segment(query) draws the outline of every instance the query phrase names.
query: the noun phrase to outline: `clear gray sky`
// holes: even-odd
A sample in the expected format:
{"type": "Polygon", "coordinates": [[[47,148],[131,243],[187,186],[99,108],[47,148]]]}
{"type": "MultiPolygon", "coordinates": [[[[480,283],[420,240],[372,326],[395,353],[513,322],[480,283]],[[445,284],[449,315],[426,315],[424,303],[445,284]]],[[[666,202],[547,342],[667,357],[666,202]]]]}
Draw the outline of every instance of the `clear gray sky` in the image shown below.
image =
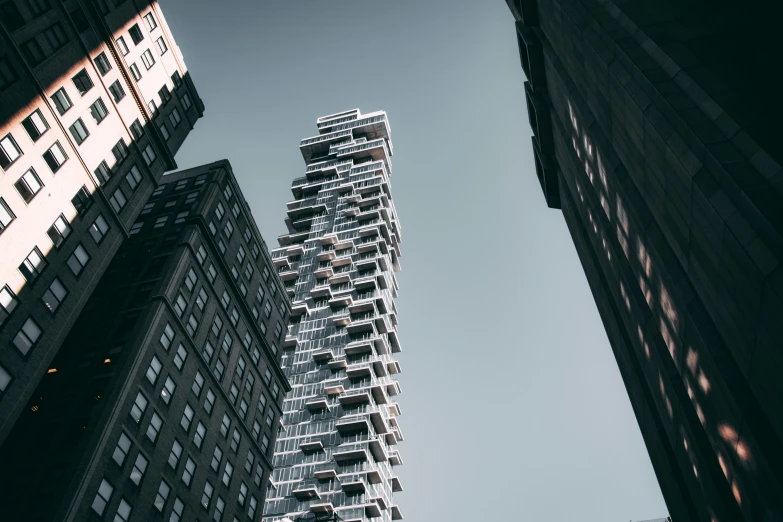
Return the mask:
{"type": "Polygon", "coordinates": [[[394,145],[393,194],[403,229],[400,313],[403,430],[400,507],[407,521],[471,522],[489,520],[620,522],[665,516],[667,512],[604,330],[561,213],[547,209],[534,170],[513,19],[503,0],[159,0],[207,109],[176,159],[183,168],[228,157],[270,249],[285,230],[283,219],[292,179],[305,173],[298,140],[316,134],[315,117],[354,108],[388,111],[394,145]]]}

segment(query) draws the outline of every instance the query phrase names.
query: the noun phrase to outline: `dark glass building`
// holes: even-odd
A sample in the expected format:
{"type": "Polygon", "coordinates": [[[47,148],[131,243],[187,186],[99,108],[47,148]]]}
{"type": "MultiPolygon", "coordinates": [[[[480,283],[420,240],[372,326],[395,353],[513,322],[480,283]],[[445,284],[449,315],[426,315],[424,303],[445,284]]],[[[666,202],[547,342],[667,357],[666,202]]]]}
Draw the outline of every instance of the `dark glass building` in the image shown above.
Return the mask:
{"type": "Polygon", "coordinates": [[[259,521],[276,437],[280,425],[282,399],[290,387],[279,365],[291,305],[227,160],[165,175],[130,229],[131,236],[120,248],[0,451],[0,491],[4,521],[112,520],[116,522],[158,520],[259,521]]]}
{"type": "Polygon", "coordinates": [[[672,519],[678,522],[783,521],[783,300],[783,190],[781,109],[772,75],[780,56],[779,3],[751,0],[742,4],[696,0],[665,0],[658,2],[602,0],[507,0],[516,22],[536,169],[548,206],[562,209],[601,315],[672,519]]]}

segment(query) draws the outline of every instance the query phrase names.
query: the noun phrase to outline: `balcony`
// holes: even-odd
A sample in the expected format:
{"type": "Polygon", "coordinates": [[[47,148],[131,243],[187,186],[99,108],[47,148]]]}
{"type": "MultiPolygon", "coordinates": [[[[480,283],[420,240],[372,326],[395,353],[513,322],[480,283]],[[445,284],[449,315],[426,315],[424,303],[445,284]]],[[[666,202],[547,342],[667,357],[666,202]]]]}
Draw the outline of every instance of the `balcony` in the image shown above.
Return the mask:
{"type": "Polygon", "coordinates": [[[310,296],[314,298],[325,297],[331,298],[332,295],[330,285],[326,284],[316,286],[310,290],[310,296]]]}
{"type": "Polygon", "coordinates": [[[389,411],[395,416],[401,416],[401,410],[398,403],[394,403],[389,407],[389,411]]]}
{"type": "Polygon", "coordinates": [[[336,254],[333,250],[329,250],[327,251],[323,251],[316,255],[316,259],[320,262],[325,261],[329,261],[333,260],[336,256],[336,254]]]}
{"type": "Polygon", "coordinates": [[[311,441],[301,442],[299,445],[299,449],[306,453],[311,453],[323,450],[324,446],[320,440],[311,441]]]}
{"type": "Polygon", "coordinates": [[[369,442],[369,447],[375,461],[380,462],[387,461],[388,457],[381,443],[378,439],[371,439],[369,442]]]}
{"type": "Polygon", "coordinates": [[[344,358],[339,358],[341,359],[336,359],[328,362],[327,365],[330,369],[334,371],[343,369],[347,367],[347,364],[344,358]]]}
{"type": "Polygon", "coordinates": [[[320,268],[314,271],[313,274],[314,275],[316,279],[322,279],[333,276],[333,270],[331,266],[327,266],[327,267],[320,268]]]}
{"type": "Polygon", "coordinates": [[[389,459],[390,464],[394,466],[399,466],[403,464],[403,462],[400,455],[398,451],[394,451],[390,452],[389,459]]]}
{"type": "Polygon", "coordinates": [[[350,277],[348,273],[338,273],[329,278],[329,285],[335,285],[350,282],[350,277]]]}
{"type": "Polygon", "coordinates": [[[309,310],[307,305],[304,303],[300,303],[298,304],[294,304],[291,309],[290,315],[292,316],[296,316],[303,315],[307,314],[309,310]]]}
{"type": "Polygon", "coordinates": [[[298,500],[303,501],[315,499],[321,499],[320,495],[317,489],[313,487],[306,487],[308,488],[298,489],[291,492],[298,500]]]}
{"type": "Polygon", "coordinates": [[[335,244],[338,240],[338,238],[336,234],[332,233],[333,234],[329,234],[325,235],[319,239],[320,243],[323,245],[335,244]]]}
{"type": "Polygon", "coordinates": [[[284,341],[283,343],[283,347],[286,348],[297,347],[299,344],[298,338],[294,336],[286,336],[284,341]]]}
{"type": "Polygon", "coordinates": [[[379,496],[379,497],[372,498],[368,499],[372,502],[375,502],[379,507],[382,511],[387,509],[387,504],[384,498],[379,496]]]}
{"type": "Polygon", "coordinates": [[[285,282],[286,281],[293,280],[297,278],[298,276],[298,271],[296,270],[285,270],[287,271],[279,272],[279,275],[278,273],[280,279],[285,282]]]}
{"type": "Polygon", "coordinates": [[[314,471],[314,478],[321,480],[332,480],[337,478],[337,474],[335,470],[331,469],[323,469],[325,470],[314,471]]]}
{"type": "MultiPolygon", "coordinates": [[[[328,209],[325,203],[315,203],[315,201],[302,200],[300,201],[295,201],[288,204],[289,210],[287,210],[287,215],[293,222],[298,220],[314,214],[328,214],[328,209]],[[297,203],[303,203],[307,206],[298,206],[297,203]]],[[[308,198],[313,200],[316,198],[308,198]]]]}
{"type": "Polygon", "coordinates": [[[331,360],[333,357],[333,353],[331,349],[326,349],[318,351],[312,353],[312,359],[317,362],[320,363],[331,360]]]}
{"type": "Polygon", "coordinates": [[[329,306],[333,308],[341,308],[349,305],[353,302],[353,298],[350,290],[340,295],[334,296],[328,301],[329,306]]]}
{"type": "Polygon", "coordinates": [[[373,398],[375,399],[376,404],[381,405],[388,404],[389,402],[387,394],[386,394],[383,386],[376,386],[378,385],[372,387],[373,398]]]}
{"type": "Polygon", "coordinates": [[[359,209],[355,207],[349,207],[343,211],[343,215],[346,216],[350,217],[355,216],[359,214],[359,209]]]}
{"type": "Polygon", "coordinates": [[[341,488],[344,492],[351,493],[362,493],[366,491],[365,485],[363,481],[356,478],[341,481],[341,488]]]}
{"type": "Polygon", "coordinates": [[[278,236],[278,243],[283,246],[300,243],[307,239],[310,231],[305,231],[301,232],[297,232],[278,236]]]}
{"type": "Polygon", "coordinates": [[[392,520],[401,520],[404,518],[403,517],[398,506],[396,505],[392,505],[391,508],[392,520]]]}
{"type": "Polygon", "coordinates": [[[337,451],[333,453],[333,459],[337,462],[342,462],[354,460],[360,460],[365,461],[369,460],[367,450],[361,449],[350,449],[352,450],[337,451]]]}
{"type": "Polygon", "coordinates": [[[381,511],[379,507],[376,503],[370,503],[365,506],[365,513],[367,517],[371,518],[380,517],[381,515],[381,511]]]}
{"type": "Polygon", "coordinates": [[[338,432],[342,434],[361,432],[369,432],[369,423],[364,417],[352,417],[347,419],[341,420],[336,423],[335,427],[338,432]]]}
{"type": "Polygon", "coordinates": [[[376,470],[368,470],[366,473],[367,481],[371,484],[379,484],[383,481],[382,480],[380,473],[376,470]]]}
{"type": "Polygon", "coordinates": [[[305,139],[300,142],[300,149],[305,163],[309,163],[314,155],[328,151],[332,143],[352,137],[352,130],[342,130],[305,139]]]}
{"type": "Polygon", "coordinates": [[[387,367],[389,374],[397,374],[401,373],[401,369],[400,365],[398,361],[391,361],[387,363],[387,367]]]}
{"type": "Polygon", "coordinates": [[[371,363],[355,363],[346,366],[346,374],[348,378],[357,378],[371,375],[371,363]]]}
{"type": "Polygon", "coordinates": [[[391,382],[393,383],[387,384],[386,389],[387,394],[391,396],[395,396],[402,392],[399,383],[396,381],[391,382]]]}
{"type": "Polygon", "coordinates": [[[332,322],[337,326],[345,326],[351,323],[351,318],[350,314],[346,313],[340,313],[331,317],[332,322]]]}
{"type": "Polygon", "coordinates": [[[349,405],[365,403],[369,403],[371,399],[370,394],[366,391],[359,391],[358,393],[352,390],[340,395],[338,399],[341,405],[345,406],[349,405]]]}
{"type": "Polygon", "coordinates": [[[392,446],[397,444],[398,440],[396,436],[396,432],[392,431],[385,435],[385,439],[388,446],[392,446]]]}
{"type": "Polygon", "coordinates": [[[328,401],[324,398],[316,398],[309,401],[305,402],[305,407],[311,412],[315,412],[325,410],[329,411],[328,401]]]}
{"type": "Polygon", "coordinates": [[[327,395],[331,396],[338,395],[344,392],[344,388],[342,384],[331,384],[333,385],[326,386],[324,390],[327,395]]]}
{"type": "Polygon", "coordinates": [[[317,504],[310,504],[310,511],[314,513],[330,513],[334,512],[334,508],[332,503],[321,503],[317,504]]]}
{"type": "Polygon", "coordinates": [[[373,353],[373,349],[374,343],[372,340],[362,340],[358,341],[351,342],[345,346],[344,350],[346,354],[351,356],[364,354],[367,353],[373,353]]]}
{"type": "Polygon", "coordinates": [[[389,342],[391,346],[392,353],[397,353],[401,352],[401,348],[396,331],[392,331],[388,333],[389,342]]]}
{"type": "Polygon", "coordinates": [[[368,333],[372,335],[376,334],[375,330],[374,319],[366,319],[359,321],[353,321],[346,329],[349,335],[353,336],[358,335],[364,333],[368,333]]]}

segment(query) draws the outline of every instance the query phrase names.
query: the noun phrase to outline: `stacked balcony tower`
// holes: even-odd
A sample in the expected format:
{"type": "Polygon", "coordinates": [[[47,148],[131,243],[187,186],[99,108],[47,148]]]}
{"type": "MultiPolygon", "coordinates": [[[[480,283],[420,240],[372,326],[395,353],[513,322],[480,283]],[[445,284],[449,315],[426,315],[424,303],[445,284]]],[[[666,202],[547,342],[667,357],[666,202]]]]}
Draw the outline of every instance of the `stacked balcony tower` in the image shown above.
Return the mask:
{"type": "Polygon", "coordinates": [[[263,515],[266,521],[315,517],[357,522],[372,519],[386,521],[403,518],[391,496],[402,489],[394,469],[403,463],[396,446],[402,437],[398,420],[401,411],[394,398],[401,390],[394,377],[401,369],[394,356],[400,351],[395,304],[398,288],[395,273],[399,268],[401,234],[390,186],[392,145],[387,115],[381,111],[363,115],[358,109],[318,118],[319,135],[302,141],[300,146],[306,165],[306,176],[295,179],[291,187],[296,200],[288,204],[286,223],[290,232],[278,238],[280,246],[271,255],[292,302],[292,317],[281,365],[293,388],[284,399],[282,430],[275,448],[272,478],[263,515]]]}

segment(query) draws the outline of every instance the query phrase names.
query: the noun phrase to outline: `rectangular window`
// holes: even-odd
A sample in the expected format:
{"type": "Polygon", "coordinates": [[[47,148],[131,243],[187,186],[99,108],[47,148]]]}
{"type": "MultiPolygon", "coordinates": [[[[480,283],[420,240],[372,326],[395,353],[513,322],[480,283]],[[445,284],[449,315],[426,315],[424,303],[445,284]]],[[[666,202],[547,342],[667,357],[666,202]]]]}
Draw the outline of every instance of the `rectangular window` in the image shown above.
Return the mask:
{"type": "Polygon", "coordinates": [[[252,520],[255,516],[257,508],[257,499],[253,496],[251,496],[249,503],[248,513],[248,517],[252,520]]]}
{"type": "Polygon", "coordinates": [[[63,47],[68,43],[68,38],[60,23],[58,22],[43,30],[43,36],[50,46],[53,52],[58,50],[63,47]]]}
{"type": "Polygon", "coordinates": [[[140,139],[143,135],[143,129],[138,119],[137,119],[130,125],[130,129],[135,139],[140,139]]]}
{"type": "Polygon", "coordinates": [[[191,390],[196,397],[199,397],[205,383],[205,379],[201,372],[197,370],[191,390]]]}
{"type": "Polygon", "coordinates": [[[129,51],[128,47],[127,46],[123,37],[118,37],[116,41],[118,48],[123,56],[127,55],[129,51]]]}
{"type": "Polygon", "coordinates": [[[94,171],[95,175],[98,180],[98,185],[106,182],[111,178],[111,172],[106,162],[102,161],[94,171]]]}
{"type": "Polygon", "coordinates": [[[64,88],[60,88],[51,96],[51,100],[52,100],[59,114],[62,115],[70,109],[73,105],[71,101],[64,88]]]}
{"type": "Polygon", "coordinates": [[[47,262],[37,247],[35,247],[25,259],[19,267],[20,271],[28,282],[32,283],[39,277],[41,273],[47,266],[47,262]]]}
{"type": "Polygon", "coordinates": [[[102,479],[102,481],[95,496],[91,505],[92,510],[100,516],[104,514],[107,505],[110,501],[114,488],[106,479],[102,479]]]}
{"type": "Polygon", "coordinates": [[[109,199],[113,209],[118,213],[123,209],[127,202],[127,200],[121,188],[122,187],[118,187],[109,199]]]}
{"type": "Polygon", "coordinates": [[[154,386],[159,376],[162,369],[162,364],[156,355],[151,360],[145,375],[150,384],[154,386]]]}
{"type": "Polygon", "coordinates": [[[139,69],[135,63],[131,63],[129,67],[131,73],[133,78],[137,82],[141,80],[142,76],[139,69]]]}
{"type": "Polygon", "coordinates": [[[194,416],[194,411],[190,405],[186,404],[180,424],[181,427],[187,432],[193,420],[194,416]]]}
{"type": "Polygon", "coordinates": [[[130,475],[130,480],[137,486],[139,486],[148,466],[148,459],[145,458],[143,454],[139,453],[136,458],[133,468],[130,475]]]}
{"type": "Polygon", "coordinates": [[[43,333],[41,329],[31,316],[28,318],[17,333],[12,342],[22,355],[26,356],[32,348],[34,348],[43,333]]]}
{"type": "Polygon", "coordinates": [[[192,481],[196,469],[196,465],[194,461],[190,458],[188,458],[184,468],[182,477],[182,481],[185,485],[189,487],[192,481]]]}
{"type": "Polygon", "coordinates": [[[118,509],[113,522],[128,522],[132,511],[131,505],[123,498],[120,502],[118,509]]]}
{"type": "Polygon", "coordinates": [[[129,152],[127,146],[122,138],[121,138],[111,149],[117,163],[121,162],[128,156],[129,152]]]}
{"type": "Polygon", "coordinates": [[[147,145],[142,151],[142,155],[146,163],[149,167],[156,159],[156,154],[151,144],[147,144],[147,145]]]}
{"type": "Polygon", "coordinates": [[[188,357],[188,353],[185,347],[181,344],[180,344],[175,355],[174,359],[174,363],[176,367],[181,372],[188,357]]]}
{"type": "Polygon", "coordinates": [[[226,487],[230,487],[230,484],[233,473],[233,465],[228,461],[226,461],[223,474],[222,481],[226,487]]]}
{"type": "Polygon", "coordinates": [[[71,201],[78,215],[83,215],[91,206],[93,202],[93,198],[92,197],[87,190],[85,185],[74,195],[71,201]]]}
{"type": "Polygon", "coordinates": [[[161,36],[155,42],[159,53],[161,56],[165,54],[168,50],[168,48],[165,42],[163,37],[161,36]]]}
{"type": "Polygon", "coordinates": [[[18,146],[11,134],[8,134],[0,140],[0,165],[5,171],[12,164],[22,155],[22,151],[18,146]]]}
{"type": "Polygon", "coordinates": [[[138,45],[144,38],[143,34],[138,25],[139,24],[135,24],[129,28],[129,33],[135,45],[138,45]]]}
{"type": "Polygon", "coordinates": [[[22,124],[33,142],[37,141],[49,128],[48,124],[42,115],[42,113],[37,108],[32,114],[22,121],[22,124]]]}
{"type": "Polygon", "coordinates": [[[154,18],[152,13],[151,12],[144,15],[144,19],[148,28],[149,32],[150,31],[154,30],[157,26],[157,24],[154,18]]]}
{"type": "Polygon", "coordinates": [[[191,338],[194,337],[199,325],[199,323],[195,316],[191,313],[188,319],[187,323],[185,327],[188,334],[191,338]]]}
{"type": "Polygon", "coordinates": [[[58,278],[55,278],[42,296],[41,300],[50,313],[54,314],[67,296],[68,292],[64,286],[58,278]]]}
{"type": "Polygon", "coordinates": [[[104,103],[100,97],[94,103],[90,105],[90,112],[96,123],[97,124],[101,123],[105,119],[108,114],[108,111],[104,103]]]}
{"type": "Polygon", "coordinates": [[[174,309],[178,317],[182,317],[187,306],[187,302],[184,297],[181,293],[179,293],[174,303],[174,309]]]}
{"type": "Polygon", "coordinates": [[[187,93],[183,93],[180,99],[185,110],[188,110],[192,105],[192,103],[190,97],[187,93]]]}
{"type": "Polygon", "coordinates": [[[140,171],[136,165],[132,165],[130,171],[126,175],[126,180],[131,188],[131,190],[135,190],[141,181],[142,180],[142,176],[140,171]]]}
{"type": "Polygon", "coordinates": [[[183,450],[182,445],[175,439],[173,443],[172,449],[168,458],[168,464],[172,469],[176,469],[183,450]]]}
{"type": "Polygon", "coordinates": [[[56,173],[67,160],[68,158],[58,140],[43,154],[43,158],[46,162],[53,174],[56,173]]]}
{"type": "Polygon", "coordinates": [[[155,63],[154,57],[149,49],[147,49],[142,55],[142,60],[144,64],[146,69],[149,70],[155,63]]]}
{"type": "Polygon", "coordinates": [[[14,184],[18,192],[24,201],[28,204],[43,187],[41,182],[33,168],[31,168],[14,184]]]}
{"type": "Polygon", "coordinates": [[[147,438],[154,444],[156,441],[162,427],[163,421],[161,417],[156,413],[158,412],[154,412],[150,420],[146,433],[147,438]]]}
{"type": "Polygon", "coordinates": [[[68,259],[67,263],[74,276],[78,277],[84,269],[90,258],[87,252],[81,243],[77,245],[72,254],[68,259]]]}
{"type": "Polygon", "coordinates": [[[148,107],[151,115],[155,115],[156,114],[158,109],[156,105],[154,98],[153,100],[148,101],[148,107]]]}
{"type": "Polygon", "coordinates": [[[161,480],[160,486],[159,486],[154,503],[155,508],[160,512],[163,512],[166,502],[170,492],[170,487],[165,480],[161,480]]]}
{"type": "Polygon", "coordinates": [[[90,227],[89,232],[96,244],[100,244],[104,238],[109,229],[109,227],[106,221],[102,215],[98,215],[96,219],[90,227]]]}
{"type": "Polygon", "coordinates": [[[131,409],[130,414],[137,424],[139,423],[145,411],[148,404],[147,398],[139,391],[131,409]]]}
{"type": "Polygon", "coordinates": [[[174,71],[171,76],[172,81],[175,88],[177,88],[181,86],[183,82],[180,74],[179,71],[174,71]]]}
{"type": "Polygon", "coordinates": [[[38,42],[35,37],[34,37],[20,45],[22,53],[29,63],[34,67],[43,62],[46,58],[46,56],[43,52],[38,42]]]}
{"type": "Polygon", "coordinates": [[[203,442],[206,435],[206,429],[203,424],[199,422],[196,430],[194,436],[194,443],[197,448],[201,448],[203,442]]]}
{"type": "Polygon", "coordinates": [[[171,94],[167,86],[163,85],[159,90],[158,93],[161,99],[162,104],[164,104],[168,102],[171,98],[171,94]]]}
{"type": "Polygon", "coordinates": [[[77,118],[77,120],[68,128],[71,134],[78,145],[80,145],[86,140],[89,135],[89,132],[84,124],[83,120],[81,118],[77,118]]]}
{"type": "Polygon", "coordinates": [[[164,122],[163,124],[163,121],[159,127],[160,132],[164,140],[167,141],[170,139],[170,134],[164,122]]]}
{"type": "Polygon", "coordinates": [[[104,52],[102,52],[98,55],[97,55],[94,61],[98,70],[99,70],[101,76],[105,76],[112,68],[112,67],[104,52]]]}
{"type": "Polygon", "coordinates": [[[174,331],[170,324],[167,323],[161,336],[160,341],[161,344],[167,352],[170,347],[175,335],[174,331]]]}
{"type": "Polygon", "coordinates": [[[176,383],[172,380],[170,376],[167,376],[166,380],[163,387],[161,391],[161,398],[165,404],[169,404],[174,393],[176,389],[176,383]]]}
{"type": "Polygon", "coordinates": [[[112,456],[113,459],[118,466],[122,467],[124,464],[132,445],[130,438],[123,432],[121,434],[112,456]]]}
{"type": "Polygon", "coordinates": [[[81,69],[72,79],[73,82],[81,96],[83,96],[93,87],[93,83],[86,69],[81,69]]]}
{"type": "Polygon", "coordinates": [[[220,447],[216,445],[213,451],[213,455],[211,461],[210,466],[213,471],[217,473],[219,469],[222,460],[223,452],[220,447]]]}
{"type": "Polygon", "coordinates": [[[122,86],[118,80],[109,85],[109,90],[115,102],[115,103],[119,103],[125,96],[125,92],[122,86]]]}
{"type": "Polygon", "coordinates": [[[210,504],[214,489],[208,479],[205,484],[204,491],[201,500],[201,505],[205,508],[203,509],[208,509],[210,504]]]}
{"type": "Polygon", "coordinates": [[[208,362],[210,362],[212,357],[214,354],[214,348],[210,342],[206,341],[204,346],[202,350],[202,355],[204,359],[208,362]]]}
{"type": "Polygon", "coordinates": [[[204,408],[208,415],[211,415],[215,403],[216,397],[214,393],[211,389],[208,389],[204,405],[204,408]]]}
{"type": "MultiPolygon", "coordinates": [[[[18,304],[16,296],[6,284],[0,290],[0,325],[4,324],[5,320],[9,317],[16,308],[18,304]]],[[[2,391],[0,388],[0,394],[2,391]]]]}

